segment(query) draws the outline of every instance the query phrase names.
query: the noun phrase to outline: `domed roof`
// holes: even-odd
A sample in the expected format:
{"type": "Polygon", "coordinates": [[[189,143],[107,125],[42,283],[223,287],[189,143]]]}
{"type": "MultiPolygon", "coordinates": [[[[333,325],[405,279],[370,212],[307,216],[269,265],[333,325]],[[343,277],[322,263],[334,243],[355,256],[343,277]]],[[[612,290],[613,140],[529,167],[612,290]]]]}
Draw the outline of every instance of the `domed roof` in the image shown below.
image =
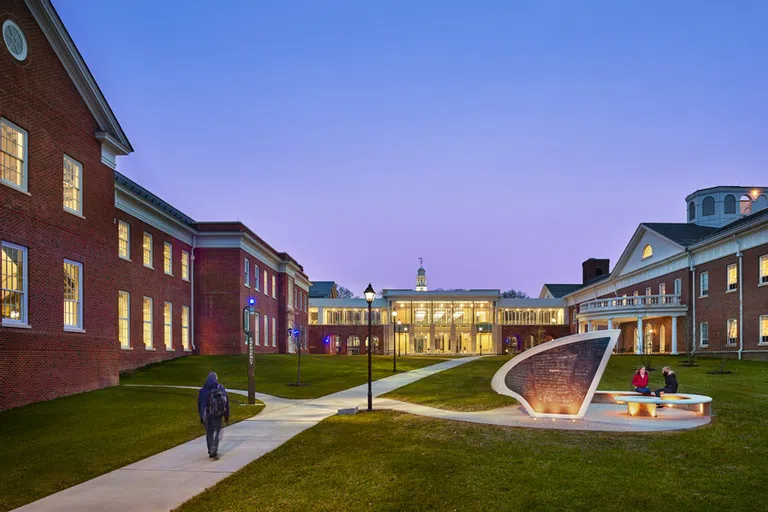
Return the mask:
{"type": "Polygon", "coordinates": [[[422,267],[420,267],[417,272],[417,275],[421,276],[425,275],[425,269],[422,267]]]}

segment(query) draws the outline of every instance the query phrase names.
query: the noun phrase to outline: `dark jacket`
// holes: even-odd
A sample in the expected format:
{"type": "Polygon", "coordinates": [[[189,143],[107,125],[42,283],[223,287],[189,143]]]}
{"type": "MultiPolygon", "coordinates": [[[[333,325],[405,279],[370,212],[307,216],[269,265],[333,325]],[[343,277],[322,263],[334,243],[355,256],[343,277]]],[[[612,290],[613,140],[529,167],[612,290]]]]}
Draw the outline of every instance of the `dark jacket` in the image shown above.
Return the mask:
{"type": "Polygon", "coordinates": [[[210,392],[218,388],[222,390],[226,398],[226,409],[224,417],[225,421],[228,421],[229,417],[229,403],[227,394],[225,389],[216,379],[215,373],[210,372],[203,386],[199,391],[198,400],[198,408],[199,416],[202,423],[204,420],[204,416],[210,392]]]}
{"type": "Polygon", "coordinates": [[[665,386],[663,390],[666,393],[676,393],[678,390],[678,384],[676,376],[672,371],[665,376],[665,386]]]}

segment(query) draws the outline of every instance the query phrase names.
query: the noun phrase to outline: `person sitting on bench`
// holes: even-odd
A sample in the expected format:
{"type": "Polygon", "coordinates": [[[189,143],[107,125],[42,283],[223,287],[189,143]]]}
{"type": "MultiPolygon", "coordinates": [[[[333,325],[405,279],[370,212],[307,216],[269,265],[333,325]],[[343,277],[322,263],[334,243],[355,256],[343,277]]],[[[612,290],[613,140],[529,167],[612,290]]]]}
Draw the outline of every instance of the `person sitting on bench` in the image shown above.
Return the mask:
{"type": "Polygon", "coordinates": [[[676,393],[678,389],[678,384],[676,376],[674,372],[666,365],[662,370],[662,374],[665,379],[665,387],[655,391],[656,396],[660,398],[662,394],[667,393],[676,393]]]}
{"type": "Polygon", "coordinates": [[[644,366],[642,366],[634,373],[632,380],[632,386],[634,389],[634,391],[640,393],[644,395],[651,395],[651,391],[648,385],[649,379],[649,375],[644,366]]]}

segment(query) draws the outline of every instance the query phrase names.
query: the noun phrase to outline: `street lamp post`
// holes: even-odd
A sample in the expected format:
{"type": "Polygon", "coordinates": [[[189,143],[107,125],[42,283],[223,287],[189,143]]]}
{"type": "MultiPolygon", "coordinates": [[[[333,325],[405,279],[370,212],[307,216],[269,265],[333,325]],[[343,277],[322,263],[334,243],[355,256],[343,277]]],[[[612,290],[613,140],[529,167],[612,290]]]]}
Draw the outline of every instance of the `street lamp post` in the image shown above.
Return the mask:
{"type": "Polygon", "coordinates": [[[396,356],[397,352],[396,347],[397,325],[396,323],[397,311],[393,309],[392,313],[393,333],[393,372],[396,372],[396,356]]]}
{"type": "Polygon", "coordinates": [[[371,345],[372,338],[371,317],[371,309],[372,303],[375,297],[375,292],[370,283],[364,292],[364,295],[368,305],[368,345],[367,349],[368,355],[368,411],[372,412],[372,368],[371,345]]]}

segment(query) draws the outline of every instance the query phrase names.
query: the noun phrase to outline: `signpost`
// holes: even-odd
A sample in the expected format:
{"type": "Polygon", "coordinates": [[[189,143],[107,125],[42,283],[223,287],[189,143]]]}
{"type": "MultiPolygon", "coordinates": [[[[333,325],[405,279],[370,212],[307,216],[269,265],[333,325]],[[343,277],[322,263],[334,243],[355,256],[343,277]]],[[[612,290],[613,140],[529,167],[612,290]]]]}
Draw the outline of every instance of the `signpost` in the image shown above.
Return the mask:
{"type": "Polygon", "coordinates": [[[253,329],[251,318],[255,313],[255,298],[249,298],[248,305],[243,308],[243,330],[246,336],[248,355],[248,368],[247,372],[248,378],[248,404],[252,405],[255,404],[255,390],[254,373],[255,361],[253,329]]]}

